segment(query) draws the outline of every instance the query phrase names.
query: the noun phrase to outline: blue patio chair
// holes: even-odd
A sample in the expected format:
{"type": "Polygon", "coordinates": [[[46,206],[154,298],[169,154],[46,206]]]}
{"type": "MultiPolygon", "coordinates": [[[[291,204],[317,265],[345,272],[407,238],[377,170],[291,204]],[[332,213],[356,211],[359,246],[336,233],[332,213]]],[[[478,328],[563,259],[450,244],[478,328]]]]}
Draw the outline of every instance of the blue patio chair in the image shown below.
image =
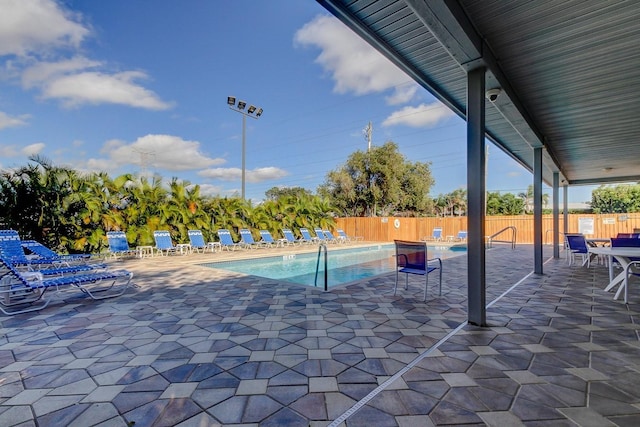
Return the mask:
{"type": "Polygon", "coordinates": [[[24,313],[44,309],[49,303],[51,298],[45,298],[47,291],[54,292],[69,289],[78,289],[84,294],[96,300],[121,296],[129,286],[133,277],[132,273],[124,270],[109,270],[95,271],[79,274],[47,278],[40,272],[20,272],[8,261],[0,256],[0,311],[8,315],[24,313]]]}
{"type": "Polygon", "coordinates": [[[309,243],[304,239],[302,238],[298,239],[294,236],[293,232],[289,229],[282,229],[283,236],[286,241],[288,245],[293,245],[298,244],[309,243]]]}
{"type": "Polygon", "coordinates": [[[467,237],[467,231],[459,231],[457,236],[456,239],[458,241],[462,241],[460,242],[466,241],[467,237]]]}
{"type": "Polygon", "coordinates": [[[308,229],[306,228],[300,228],[299,230],[302,236],[302,241],[310,244],[313,243],[318,243],[320,238],[316,237],[312,237],[308,229]]]}
{"type": "Polygon", "coordinates": [[[188,236],[190,240],[190,245],[193,251],[205,253],[208,249],[212,253],[216,251],[216,248],[220,249],[222,245],[218,242],[209,242],[205,243],[203,234],[201,230],[188,230],[188,236]]]}
{"type": "Polygon", "coordinates": [[[54,261],[58,261],[70,263],[85,263],[90,260],[91,256],[90,254],[64,254],[62,255],[57,253],[40,243],[34,240],[21,240],[21,246],[31,254],[40,259],[49,259],[54,261]]]}
{"type": "Polygon", "coordinates": [[[165,230],[157,230],[153,232],[155,247],[156,251],[162,255],[168,255],[172,253],[176,253],[177,247],[173,243],[171,237],[170,232],[165,230]]]}
{"type": "MultiPolygon", "coordinates": [[[[640,270],[637,269],[640,265],[640,258],[636,257],[629,257],[629,261],[625,267],[625,273],[623,285],[624,287],[624,302],[628,303],[628,279],[633,276],[640,277],[640,270]]],[[[640,238],[634,237],[623,237],[619,238],[611,238],[611,247],[640,247],[640,238]]],[[[621,266],[621,263],[614,256],[612,261],[616,260],[616,265],[621,266]]]]}
{"type": "Polygon", "coordinates": [[[130,248],[125,232],[121,231],[110,231],[106,233],[109,246],[109,250],[112,257],[116,258],[126,256],[138,256],[138,250],[132,249],[130,248]]]}
{"type": "Polygon", "coordinates": [[[240,244],[244,247],[249,249],[254,248],[266,247],[266,242],[259,242],[255,241],[251,232],[249,229],[240,229],[239,232],[241,237],[240,244]]]}
{"type": "Polygon", "coordinates": [[[231,250],[235,250],[242,247],[242,245],[233,241],[232,235],[228,229],[219,229],[217,232],[220,242],[222,250],[223,249],[231,250]]]}
{"type": "Polygon", "coordinates": [[[287,245],[287,240],[286,238],[280,239],[274,239],[270,232],[267,230],[260,230],[261,239],[263,240],[260,240],[266,244],[266,245],[276,247],[284,247],[286,243],[287,245]]]}
{"type": "Polygon", "coordinates": [[[434,227],[431,236],[427,236],[422,239],[424,240],[429,241],[441,241],[443,240],[442,233],[442,228],[440,227],[434,227]]]}
{"type": "Polygon", "coordinates": [[[409,274],[420,275],[425,276],[424,301],[426,301],[428,289],[428,275],[435,270],[439,270],[439,295],[442,295],[442,262],[440,258],[429,259],[427,245],[423,242],[414,242],[410,241],[394,240],[396,252],[396,277],[394,291],[394,295],[396,295],[400,272],[405,274],[405,291],[408,287],[408,278],[409,274]]]}
{"type": "Polygon", "coordinates": [[[576,256],[581,256],[582,260],[581,266],[585,266],[590,267],[590,262],[592,254],[589,251],[585,236],[581,234],[565,234],[566,245],[568,249],[568,264],[572,265],[575,260],[576,256]]]}

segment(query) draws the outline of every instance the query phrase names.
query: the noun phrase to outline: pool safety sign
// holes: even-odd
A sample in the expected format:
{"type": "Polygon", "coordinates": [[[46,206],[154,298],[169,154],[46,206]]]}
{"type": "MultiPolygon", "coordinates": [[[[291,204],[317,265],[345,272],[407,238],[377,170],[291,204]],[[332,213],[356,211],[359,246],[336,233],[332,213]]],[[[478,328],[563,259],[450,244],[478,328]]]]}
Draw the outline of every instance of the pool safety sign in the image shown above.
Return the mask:
{"type": "Polygon", "coordinates": [[[582,234],[589,235],[594,234],[594,219],[592,218],[578,218],[578,232],[582,234]]]}

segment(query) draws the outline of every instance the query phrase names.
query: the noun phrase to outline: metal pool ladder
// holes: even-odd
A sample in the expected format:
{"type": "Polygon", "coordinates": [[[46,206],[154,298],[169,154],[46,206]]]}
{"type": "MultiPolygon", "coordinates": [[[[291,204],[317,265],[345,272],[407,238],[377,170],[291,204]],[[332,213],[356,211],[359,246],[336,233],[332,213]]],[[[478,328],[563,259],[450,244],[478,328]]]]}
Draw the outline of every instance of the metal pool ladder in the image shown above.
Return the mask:
{"type": "Polygon", "coordinates": [[[515,249],[516,244],[516,240],[517,230],[515,226],[508,226],[488,237],[487,238],[487,248],[492,248],[494,242],[507,243],[511,244],[512,249],[515,249]],[[511,240],[499,240],[494,238],[507,231],[511,231],[511,240]]]}
{"type": "Polygon", "coordinates": [[[328,289],[328,264],[327,245],[324,243],[320,243],[319,247],[316,266],[316,271],[315,275],[314,286],[317,287],[317,283],[320,263],[321,254],[324,254],[324,290],[327,291],[328,289]]]}

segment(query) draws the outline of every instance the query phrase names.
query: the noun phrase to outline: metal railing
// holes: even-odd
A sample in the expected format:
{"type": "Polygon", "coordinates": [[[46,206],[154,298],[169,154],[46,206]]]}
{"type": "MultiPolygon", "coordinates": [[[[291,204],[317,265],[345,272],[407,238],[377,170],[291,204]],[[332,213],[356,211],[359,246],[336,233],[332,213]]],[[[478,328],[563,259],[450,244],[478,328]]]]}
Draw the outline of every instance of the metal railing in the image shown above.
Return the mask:
{"type": "Polygon", "coordinates": [[[487,238],[487,247],[489,248],[493,247],[493,243],[507,243],[511,244],[513,250],[515,249],[517,233],[517,230],[515,226],[508,226],[488,237],[487,238]],[[496,239],[496,237],[510,230],[512,231],[511,238],[510,240],[500,240],[496,239]]]}
{"type": "Polygon", "coordinates": [[[314,282],[314,286],[317,287],[317,283],[320,263],[320,258],[322,253],[324,253],[324,290],[327,291],[328,289],[328,263],[327,246],[325,243],[321,243],[319,246],[317,259],[315,277],[314,282]]]}

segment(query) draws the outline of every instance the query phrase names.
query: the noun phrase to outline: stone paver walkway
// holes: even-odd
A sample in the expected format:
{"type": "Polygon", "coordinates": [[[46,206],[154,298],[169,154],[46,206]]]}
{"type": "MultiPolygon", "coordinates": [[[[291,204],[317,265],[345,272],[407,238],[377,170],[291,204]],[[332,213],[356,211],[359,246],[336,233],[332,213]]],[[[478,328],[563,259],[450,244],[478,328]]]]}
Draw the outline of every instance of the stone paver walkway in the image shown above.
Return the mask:
{"type": "MultiPolygon", "coordinates": [[[[325,292],[316,289],[202,267],[195,264],[218,259],[220,253],[124,261],[120,266],[134,271],[136,287],[115,300],[93,301],[75,296],[35,313],[0,318],[0,426],[9,426],[213,426],[365,426],[493,425],[498,426],[640,425],[640,356],[636,305],[640,302],[640,293],[632,287],[629,306],[614,300],[602,290],[607,281],[607,269],[599,265],[590,269],[567,266],[564,260],[550,260],[543,276],[531,275],[488,309],[489,328],[463,326],[444,342],[439,342],[466,321],[466,256],[444,260],[443,296],[438,297],[433,286],[428,301],[424,304],[418,278],[409,289],[393,296],[393,274],[325,292]]],[[[531,246],[519,246],[515,251],[502,247],[487,251],[487,301],[492,301],[530,273],[534,261],[531,246]]]]}

